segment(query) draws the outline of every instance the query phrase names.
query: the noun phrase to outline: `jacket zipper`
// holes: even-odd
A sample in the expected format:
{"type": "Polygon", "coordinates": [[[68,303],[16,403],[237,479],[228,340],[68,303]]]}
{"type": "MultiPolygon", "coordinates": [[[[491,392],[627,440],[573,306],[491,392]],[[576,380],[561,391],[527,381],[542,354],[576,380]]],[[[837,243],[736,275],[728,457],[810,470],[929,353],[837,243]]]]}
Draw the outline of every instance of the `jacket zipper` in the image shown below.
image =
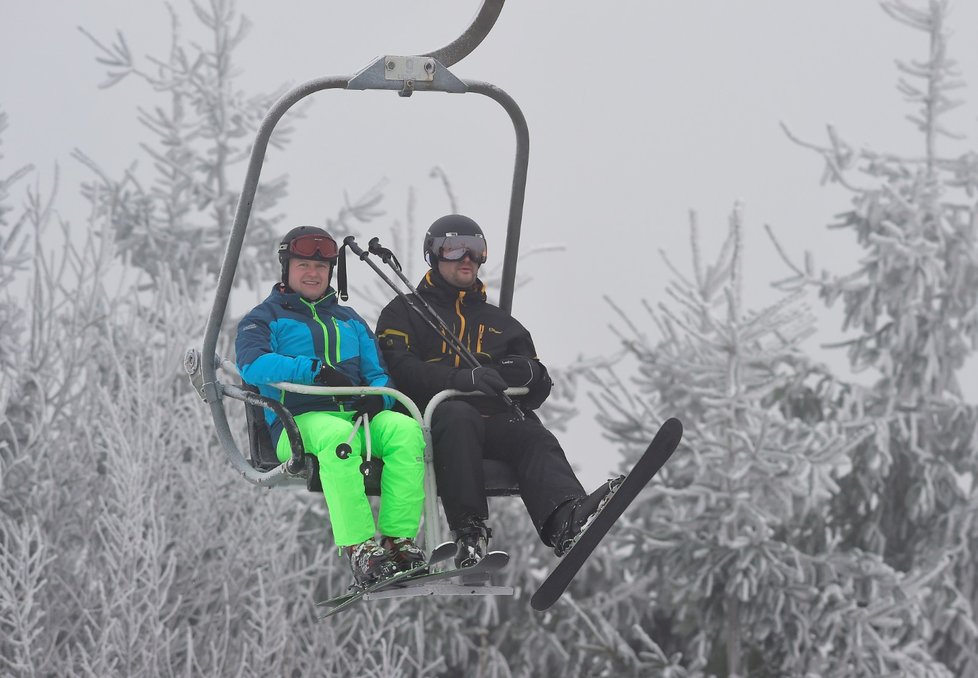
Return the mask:
{"type": "MultiPolygon", "coordinates": [[[[466,327],[465,318],[461,310],[461,305],[464,298],[465,292],[461,291],[456,300],[455,306],[456,312],[460,320],[460,327],[458,335],[460,345],[465,335],[465,329],[466,327]]],[[[454,362],[456,367],[460,367],[460,356],[457,350],[454,362]]]]}
{"type": "MultiPolygon", "coordinates": [[[[327,365],[334,368],[339,361],[341,339],[338,324],[335,318],[330,318],[335,331],[336,341],[333,347],[333,355],[331,360],[330,349],[331,347],[327,328],[325,324],[318,315],[315,305],[303,299],[302,302],[310,308],[313,318],[322,329],[324,342],[323,358],[327,365]]],[[[342,401],[336,400],[336,404],[340,412],[346,411],[342,401]]]]}

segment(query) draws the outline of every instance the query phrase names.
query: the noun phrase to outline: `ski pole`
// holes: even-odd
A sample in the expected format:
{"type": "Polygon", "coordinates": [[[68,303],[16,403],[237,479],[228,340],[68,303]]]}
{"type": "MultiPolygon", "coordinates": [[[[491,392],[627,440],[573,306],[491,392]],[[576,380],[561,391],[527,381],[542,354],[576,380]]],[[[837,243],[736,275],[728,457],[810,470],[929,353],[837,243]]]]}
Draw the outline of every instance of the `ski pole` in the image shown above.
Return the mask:
{"type": "Polygon", "coordinates": [[[357,418],[354,423],[354,426],[347,440],[337,446],[335,452],[337,457],[344,460],[348,458],[352,453],[352,442],[356,435],[361,423],[361,419],[357,418]]]}
{"type": "MultiPolygon", "coordinates": [[[[400,265],[392,251],[381,246],[378,238],[374,237],[369,241],[368,246],[369,251],[373,254],[380,257],[383,262],[391,267],[403,283],[409,290],[424,306],[430,315],[437,320],[443,332],[454,336],[446,324],[437,313],[423,297],[419,294],[417,290],[403,273],[400,265]]],[[[463,352],[469,354],[477,363],[477,358],[471,356],[471,352],[459,341],[459,347],[463,352]]]]}
{"type": "MultiPolygon", "coordinates": [[[[362,249],[356,242],[354,236],[347,236],[344,240],[344,244],[352,250],[359,258],[367,263],[415,312],[420,317],[438,334],[444,338],[460,356],[466,359],[473,368],[482,366],[480,362],[454,334],[447,325],[429,305],[418,295],[408,281],[404,283],[414,294],[416,299],[422,301],[431,315],[427,315],[415,304],[413,299],[403,292],[374,262],[369,259],[369,254],[362,249]]],[[[504,394],[504,398],[509,398],[504,394]]]]}
{"type": "Polygon", "coordinates": [[[362,424],[364,429],[365,447],[365,459],[359,468],[362,475],[366,477],[370,475],[372,454],[370,429],[369,428],[369,417],[366,413],[359,417],[355,418],[353,428],[347,440],[337,445],[335,452],[337,457],[344,460],[349,458],[352,453],[352,448],[351,444],[362,424]]]}
{"type": "MultiPolygon", "coordinates": [[[[440,329],[440,333],[451,337],[453,347],[474,366],[482,365],[478,360],[452,331],[438,314],[418,292],[402,272],[399,263],[391,251],[380,246],[378,237],[373,237],[368,244],[368,248],[372,254],[379,256],[384,263],[389,265],[399,277],[403,283],[414,296],[418,300],[422,303],[430,317],[436,321],[440,329]]],[[[415,310],[420,313],[419,309],[415,310]]]]}
{"type": "MultiPolygon", "coordinates": [[[[453,346],[459,354],[464,355],[473,366],[479,366],[481,363],[451,330],[435,310],[423,297],[403,273],[400,265],[392,251],[381,246],[379,238],[375,237],[368,242],[368,248],[371,253],[377,256],[395,272],[405,286],[423,305],[428,313],[438,324],[441,330],[440,335],[451,337],[453,346]]],[[[517,404],[506,394],[501,394],[504,401],[509,406],[520,421],[524,420],[525,416],[517,404]]],[[[413,305],[413,309],[424,317],[419,308],[413,305]]],[[[433,325],[429,320],[429,326],[433,325]]]]}
{"type": "MultiPolygon", "coordinates": [[[[431,317],[427,314],[376,265],[369,257],[369,253],[364,251],[356,242],[354,236],[347,236],[344,240],[344,245],[356,254],[360,259],[368,264],[421,319],[425,321],[432,330],[450,344],[460,356],[465,358],[474,369],[482,366],[478,360],[453,333],[437,313],[420,296],[410,283],[400,274],[404,283],[425,306],[431,317]],[[436,320],[441,329],[435,325],[436,320]]],[[[498,395],[521,422],[525,419],[525,415],[516,403],[505,392],[498,395]]]]}

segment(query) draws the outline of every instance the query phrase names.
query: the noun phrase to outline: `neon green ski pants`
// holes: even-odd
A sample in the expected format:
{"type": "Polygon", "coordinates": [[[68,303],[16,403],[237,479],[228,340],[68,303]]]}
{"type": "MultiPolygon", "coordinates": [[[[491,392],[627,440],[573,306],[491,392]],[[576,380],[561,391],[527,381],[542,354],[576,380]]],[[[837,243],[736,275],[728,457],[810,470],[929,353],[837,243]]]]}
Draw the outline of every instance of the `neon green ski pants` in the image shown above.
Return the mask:
{"type": "MultiPolygon", "coordinates": [[[[353,428],[351,412],[317,412],[304,413],[295,417],[306,452],[316,456],[319,463],[319,472],[335,542],[339,546],[355,545],[376,536],[377,526],[383,536],[416,538],[418,532],[424,497],[424,439],[419,425],[413,418],[391,411],[383,411],[370,419],[371,454],[383,460],[384,466],[381,482],[380,508],[376,528],[371,507],[364,490],[364,480],[359,468],[364,459],[364,432],[362,426],[351,443],[352,453],[347,459],[340,459],[335,452],[337,445],[348,440],[353,428]]],[[[279,437],[276,452],[280,462],[291,456],[291,445],[284,431],[279,437]]]]}

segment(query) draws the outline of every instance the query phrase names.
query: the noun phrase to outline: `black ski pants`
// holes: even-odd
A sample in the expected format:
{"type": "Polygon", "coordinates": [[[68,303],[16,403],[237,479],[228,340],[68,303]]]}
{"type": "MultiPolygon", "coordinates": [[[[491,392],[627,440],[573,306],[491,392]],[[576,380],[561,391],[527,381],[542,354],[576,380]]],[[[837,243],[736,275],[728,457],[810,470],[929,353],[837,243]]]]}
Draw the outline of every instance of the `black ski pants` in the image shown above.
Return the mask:
{"type": "Polygon", "coordinates": [[[438,406],[432,421],[433,450],[437,484],[449,526],[453,531],[472,518],[488,520],[488,508],[482,460],[491,459],[503,461],[514,469],[519,483],[521,497],[540,537],[549,546],[549,540],[543,529],[547,520],[558,506],[567,501],[587,494],[575,475],[556,437],[544,427],[534,413],[527,412],[525,421],[514,421],[510,413],[483,416],[474,406],[462,401],[448,401],[438,406]]]}

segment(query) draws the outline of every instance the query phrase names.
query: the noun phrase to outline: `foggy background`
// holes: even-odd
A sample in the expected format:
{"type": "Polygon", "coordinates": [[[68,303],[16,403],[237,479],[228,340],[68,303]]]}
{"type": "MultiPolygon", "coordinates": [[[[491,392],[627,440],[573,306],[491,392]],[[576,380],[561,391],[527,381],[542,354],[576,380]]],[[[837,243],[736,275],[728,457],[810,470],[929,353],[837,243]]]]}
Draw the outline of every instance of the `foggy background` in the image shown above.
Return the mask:
{"type": "MultiPolygon", "coordinates": [[[[889,19],[875,2],[744,0],[657,1],[637,0],[596,3],[507,2],[490,36],[451,71],[460,77],[493,83],[511,95],[524,111],[530,129],[530,160],[521,246],[560,244],[565,250],[539,254],[521,263],[519,275],[533,279],[515,293],[514,314],[531,330],[543,362],[556,366],[618,347],[607,326],[616,319],[601,297],[609,294],[624,310],[635,309],[639,300],[660,301],[668,273],[657,251],[664,248],[682,270],[689,270],[689,210],[696,211],[707,256],[723,236],[734,201],[745,202],[747,303],[759,307],[775,298],[768,283],[789,274],[762,228],[768,223],[794,258],[811,249],[819,269],[848,270],[858,255],[847,234],[826,230],[834,215],[849,208],[849,194],[836,185],[820,186],[822,161],[787,138],[779,123],[807,142],[826,143],[825,123],[830,122],[849,143],[911,155],[922,152],[921,138],[904,116],[911,112],[896,89],[896,60],[925,54],[925,36],[889,19]]],[[[437,165],[449,178],[461,211],[481,222],[490,241],[490,256],[501,257],[515,146],[511,124],[500,106],[482,96],[421,93],[405,100],[393,93],[332,91],[312,95],[286,151],[270,153],[261,178],[289,175],[289,196],[279,204],[282,231],[299,223],[320,224],[342,204],[386,180],[383,223],[406,225],[409,186],[418,192],[413,218],[419,231],[450,208],[440,181],[428,175],[437,165]]],[[[146,133],[132,113],[149,94],[149,86],[132,78],[108,90],[95,89],[106,78],[93,44],[76,28],[80,25],[106,43],[121,29],[136,57],[167,52],[171,19],[162,4],[112,0],[17,3],[8,0],[0,28],[2,99],[12,127],[4,139],[5,165],[36,164],[42,184],[51,184],[55,162],[61,171],[60,214],[85,229],[76,185],[87,171],[67,155],[77,146],[111,173],[121,171],[146,133]]],[[[237,56],[242,88],[261,93],[326,75],[350,75],[384,54],[415,54],[445,46],[471,22],[479,3],[448,0],[354,3],[241,0],[237,9],[254,23],[237,56]]],[[[968,85],[959,95],[967,103],[947,116],[951,128],[974,137],[978,106],[978,2],[952,2],[950,51],[968,85]]],[[[569,456],[592,485],[609,473],[617,458],[585,408],[565,438],[569,456]]],[[[807,342],[812,353],[845,375],[848,369],[841,351],[821,350],[819,342],[838,339],[842,313],[815,303],[820,333],[807,342]]],[[[973,361],[963,382],[971,403],[978,397],[978,368],[973,361]]],[[[351,304],[357,307],[356,286],[374,274],[353,262],[351,304]]],[[[420,270],[420,242],[398,258],[420,270]]],[[[178,3],[190,36],[201,30],[178,3]]],[[[238,300],[234,310],[244,310],[259,299],[238,300]]],[[[245,166],[236,166],[239,187],[245,166]]]]}
{"type": "MultiPolygon", "coordinates": [[[[889,19],[875,2],[746,0],[656,1],[636,0],[596,3],[509,2],[481,47],[450,69],[461,78],[492,82],[516,99],[530,129],[530,159],[521,246],[560,244],[564,251],[539,254],[520,264],[519,275],[533,279],[515,294],[513,312],[532,332],[542,361],[555,366],[618,348],[607,326],[616,318],[601,297],[608,294],[626,311],[644,298],[657,303],[669,275],[657,251],[666,249],[679,267],[689,262],[689,211],[696,211],[706,250],[723,238],[734,201],[745,202],[747,302],[760,307],[774,299],[768,283],[788,274],[762,227],[768,223],[796,259],[811,249],[821,270],[845,271],[858,257],[847,236],[824,227],[849,206],[849,194],[835,185],[821,187],[822,161],[787,138],[781,122],[806,141],[824,143],[827,122],[851,143],[913,155],[923,151],[896,86],[896,59],[924,53],[925,37],[889,19]]],[[[444,191],[428,172],[439,166],[450,179],[460,210],[483,224],[494,256],[501,257],[515,147],[511,122],[499,105],[479,95],[417,94],[405,101],[393,92],[330,91],[312,95],[290,145],[267,162],[261,178],[289,174],[289,197],[279,204],[283,226],[322,222],[348,195],[354,199],[386,179],[385,221],[406,223],[408,186],[417,188],[416,224],[419,230],[450,209],[444,191]]],[[[77,146],[108,170],[122,170],[145,132],[132,114],[149,87],[133,80],[100,92],[94,87],[106,77],[79,25],[106,42],[123,30],[135,55],[166,53],[171,21],[163,5],[109,1],[12,3],[0,28],[6,57],[0,67],[11,131],[4,142],[8,167],[34,162],[47,183],[57,162],[61,171],[60,211],[69,218],[81,204],[74,187],[86,170],[67,156],[77,146]]],[[[474,16],[479,3],[448,0],[355,3],[241,0],[237,8],[254,23],[238,54],[243,86],[260,93],[324,76],[353,74],[383,54],[415,54],[440,48],[457,37],[474,16]]],[[[956,129],[974,136],[978,110],[978,3],[955,2],[950,49],[969,86],[959,94],[967,103],[947,116],[956,129]]],[[[585,408],[564,437],[567,453],[589,486],[601,481],[618,461],[585,408]]],[[[846,374],[844,354],[818,348],[826,335],[836,341],[842,314],[816,305],[821,331],[808,342],[813,354],[846,374]]],[[[356,285],[374,274],[353,262],[350,303],[357,308],[356,285]]],[[[972,362],[964,385],[972,402],[978,395],[978,366],[972,362]]],[[[419,240],[411,251],[397,253],[402,262],[421,266],[419,240]]],[[[259,300],[249,298],[234,307],[242,310],[259,300]]],[[[188,17],[186,30],[199,30],[188,17]]]]}
{"type": "MultiPolygon", "coordinates": [[[[200,24],[223,1],[174,3],[183,53],[234,56],[234,94],[221,86],[212,61],[159,93],[135,73],[109,89],[94,40],[113,45],[119,28],[143,73],[171,72],[171,19],[165,4],[112,2],[5,4],[0,25],[0,115],[0,394],[0,675],[427,675],[900,676],[946,677],[978,673],[978,521],[975,452],[978,435],[975,154],[978,3],[953,2],[948,49],[967,87],[946,91],[947,64],[938,55],[922,84],[966,104],[919,127],[905,120],[921,108],[901,98],[896,63],[928,60],[929,36],[886,15],[941,18],[944,4],[936,1],[509,3],[485,43],[451,70],[461,77],[491,82],[515,97],[529,121],[531,150],[523,239],[515,313],[533,333],[542,359],[559,374],[557,402],[577,383],[579,413],[561,438],[587,486],[634,462],[662,417],[677,414],[687,427],[679,450],[608,535],[556,606],[541,615],[526,602],[555,563],[517,500],[493,502],[494,545],[513,557],[494,582],[515,588],[512,597],[426,598],[366,605],[320,626],[313,603],[346,590],[351,574],[332,542],[323,500],[302,490],[260,491],[230,471],[214,439],[213,423],[180,369],[184,348],[197,344],[243,164],[229,164],[222,151],[246,149],[264,94],[320,76],[352,74],[381,54],[429,52],[456,38],[478,3],[236,3],[253,24],[244,42],[229,50],[200,24]],[[771,290],[769,282],[792,275],[764,233],[769,224],[794,262],[811,249],[824,294],[842,292],[860,339],[850,358],[881,370],[852,376],[845,355],[818,346],[843,340],[841,308],[771,290]],[[828,147],[827,122],[847,145],[828,160],[853,165],[842,177],[865,189],[855,194],[821,182],[826,158],[787,139],[780,123],[814,146],[828,147]],[[689,211],[696,210],[703,253],[691,274],[689,211]],[[965,134],[926,153],[924,139],[942,127],[965,134]],[[172,129],[146,130],[137,117],[177,117],[172,129]],[[584,367],[620,352],[625,337],[629,353],[614,369],[584,367]],[[597,404],[582,395],[597,384],[609,387],[597,404]],[[852,223],[838,232],[825,229],[843,211],[852,223]],[[53,218],[42,210],[53,190],[60,169],[53,218]],[[836,277],[856,272],[857,280],[842,291],[836,277]],[[60,221],[76,246],[62,246],[60,221]],[[653,323],[642,307],[661,303],[653,323]],[[230,109],[245,125],[213,114],[230,109]]],[[[329,91],[283,121],[295,129],[284,151],[270,150],[238,280],[272,270],[271,236],[299,223],[332,224],[344,207],[384,196],[360,235],[409,234],[412,244],[397,251],[414,279],[421,275],[420,237],[429,221],[456,206],[485,225],[492,269],[498,263],[512,170],[513,132],[503,111],[483,97],[329,91]],[[276,195],[274,179],[286,176],[289,195],[276,195]]],[[[367,267],[353,265],[351,303],[372,321],[383,289],[367,267]]],[[[270,281],[237,288],[228,320],[265,296],[270,281]]],[[[229,407],[232,430],[243,436],[243,408],[229,407]]]]}

